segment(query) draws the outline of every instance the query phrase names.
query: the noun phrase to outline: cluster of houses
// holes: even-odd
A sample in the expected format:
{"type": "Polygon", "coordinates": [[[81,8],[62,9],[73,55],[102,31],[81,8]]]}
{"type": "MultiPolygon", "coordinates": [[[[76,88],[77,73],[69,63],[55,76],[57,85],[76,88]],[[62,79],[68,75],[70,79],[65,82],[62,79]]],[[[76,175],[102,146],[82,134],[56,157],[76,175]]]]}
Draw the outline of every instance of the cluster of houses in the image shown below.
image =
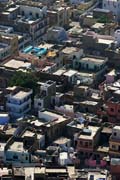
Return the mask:
{"type": "Polygon", "coordinates": [[[36,1],[32,0],[13,0],[0,0],[0,180],[6,180],[69,180],[120,180],[120,69],[120,41],[119,10],[119,1],[111,0],[105,0],[94,5],[90,1],[74,0],[67,1],[41,0],[36,1]],[[36,86],[32,88],[31,81],[25,85],[26,79],[19,79],[20,73],[24,77],[36,77],[30,80],[35,81],[36,86]],[[91,5],[83,12],[84,7],[91,5]],[[23,81],[24,85],[20,82],[23,81]]]}

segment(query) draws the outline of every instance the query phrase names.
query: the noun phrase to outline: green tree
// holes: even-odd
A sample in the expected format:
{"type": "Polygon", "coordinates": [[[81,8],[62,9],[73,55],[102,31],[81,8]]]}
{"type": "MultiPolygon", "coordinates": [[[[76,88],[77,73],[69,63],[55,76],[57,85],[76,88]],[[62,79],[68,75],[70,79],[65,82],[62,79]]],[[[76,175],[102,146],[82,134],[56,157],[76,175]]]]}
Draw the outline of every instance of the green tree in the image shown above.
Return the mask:
{"type": "Polygon", "coordinates": [[[100,16],[100,18],[98,20],[99,23],[110,23],[110,21],[107,16],[103,15],[104,16],[100,16]]]}
{"type": "Polygon", "coordinates": [[[38,87],[37,85],[38,79],[39,78],[35,76],[34,73],[28,72],[30,73],[26,72],[28,73],[21,72],[23,71],[19,71],[15,73],[15,74],[11,79],[9,83],[9,86],[21,86],[21,87],[33,89],[33,97],[34,95],[37,91],[38,87]]]}

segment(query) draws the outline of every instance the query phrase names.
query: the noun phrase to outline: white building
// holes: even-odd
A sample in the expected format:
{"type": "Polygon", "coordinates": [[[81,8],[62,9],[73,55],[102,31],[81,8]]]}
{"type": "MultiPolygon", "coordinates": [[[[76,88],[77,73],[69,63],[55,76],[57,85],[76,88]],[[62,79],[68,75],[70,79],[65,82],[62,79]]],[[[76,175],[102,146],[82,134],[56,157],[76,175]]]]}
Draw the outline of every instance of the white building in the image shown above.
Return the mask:
{"type": "Polygon", "coordinates": [[[68,78],[68,82],[72,84],[76,84],[77,80],[76,75],[77,75],[77,71],[73,70],[69,69],[71,70],[66,71],[64,74],[64,76],[68,78]]]}
{"type": "Polygon", "coordinates": [[[37,18],[43,18],[44,15],[47,15],[47,7],[46,6],[42,6],[42,8],[38,7],[34,7],[30,6],[20,5],[20,14],[26,17],[30,17],[31,16],[36,19],[37,18]]]}
{"type": "Polygon", "coordinates": [[[8,111],[11,116],[16,118],[24,116],[24,115],[30,111],[31,107],[31,98],[32,90],[28,89],[20,89],[18,88],[17,90],[17,88],[9,94],[7,96],[7,100],[6,107],[8,111]]]}
{"type": "Polygon", "coordinates": [[[114,15],[116,16],[116,19],[119,19],[120,15],[120,1],[114,0],[103,0],[102,8],[105,9],[106,9],[110,10],[113,14],[114,15]]]}
{"type": "Polygon", "coordinates": [[[119,140],[120,138],[120,126],[116,126],[112,129],[112,133],[111,137],[112,139],[116,139],[119,140]]]}
{"type": "Polygon", "coordinates": [[[58,161],[61,166],[66,166],[67,165],[69,161],[68,157],[68,153],[66,152],[62,152],[59,154],[59,158],[58,161]]]}

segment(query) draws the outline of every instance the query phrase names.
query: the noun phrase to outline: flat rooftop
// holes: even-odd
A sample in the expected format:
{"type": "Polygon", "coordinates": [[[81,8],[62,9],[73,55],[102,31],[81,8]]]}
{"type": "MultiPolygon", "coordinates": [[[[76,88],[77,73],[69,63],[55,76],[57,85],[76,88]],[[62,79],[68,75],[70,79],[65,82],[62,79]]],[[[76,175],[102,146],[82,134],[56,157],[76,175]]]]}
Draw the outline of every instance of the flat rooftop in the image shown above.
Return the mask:
{"type": "Polygon", "coordinates": [[[99,103],[95,101],[91,101],[85,100],[87,101],[83,101],[79,103],[81,104],[93,106],[97,105],[99,103]]]}
{"type": "Polygon", "coordinates": [[[13,135],[16,130],[17,129],[13,127],[9,127],[5,132],[6,135],[13,135]]]}
{"type": "Polygon", "coordinates": [[[36,134],[31,131],[27,130],[23,133],[22,138],[27,137],[32,137],[36,134]]]}
{"type": "Polygon", "coordinates": [[[71,77],[72,76],[78,73],[76,72],[78,71],[73,70],[69,70],[65,72],[64,75],[65,76],[71,77]]]}
{"type": "Polygon", "coordinates": [[[96,73],[90,73],[92,72],[88,73],[90,72],[77,72],[77,75],[83,77],[89,78],[93,78],[93,75],[96,73]]]}
{"type": "Polygon", "coordinates": [[[63,49],[62,52],[62,53],[70,55],[68,54],[73,53],[77,51],[77,48],[73,47],[67,47],[63,49]]]}
{"type": "Polygon", "coordinates": [[[64,69],[60,69],[58,70],[52,74],[56,75],[61,76],[62,74],[66,72],[66,70],[64,69]]]}
{"type": "Polygon", "coordinates": [[[115,126],[114,125],[113,130],[120,130],[120,126],[115,126]]]}
{"type": "Polygon", "coordinates": [[[94,29],[104,28],[104,23],[96,23],[91,27],[94,29]]]}
{"type": "Polygon", "coordinates": [[[7,174],[7,176],[11,174],[10,173],[12,174],[12,170],[4,167],[5,168],[0,168],[0,177],[6,176],[7,174]]]}
{"type": "Polygon", "coordinates": [[[66,120],[66,117],[63,117],[63,116],[53,112],[47,111],[42,111],[44,112],[39,112],[39,118],[42,119],[43,119],[47,122],[48,122],[47,126],[48,128],[51,124],[52,125],[62,122],[66,120]]]}
{"type": "Polygon", "coordinates": [[[102,64],[106,62],[106,59],[104,59],[97,57],[83,57],[85,58],[81,58],[80,62],[85,62],[89,63],[89,62],[97,64],[102,64]]]}
{"type": "Polygon", "coordinates": [[[13,142],[13,143],[10,147],[9,149],[13,151],[20,152],[25,151],[25,150],[23,146],[23,142],[18,142],[17,141],[13,142]]]}
{"type": "Polygon", "coordinates": [[[71,140],[65,137],[62,137],[58,139],[53,142],[53,143],[61,145],[59,144],[65,144],[71,140]]]}
{"type": "Polygon", "coordinates": [[[46,173],[57,173],[55,174],[62,173],[67,173],[67,169],[65,168],[48,168],[50,169],[46,168],[46,173]]]}
{"type": "Polygon", "coordinates": [[[12,59],[11,60],[3,64],[4,67],[13,69],[26,68],[31,66],[31,63],[18,60],[12,59]]]}
{"type": "Polygon", "coordinates": [[[73,121],[71,122],[70,122],[67,126],[75,128],[82,130],[84,127],[84,123],[82,123],[73,121]]]}
{"type": "Polygon", "coordinates": [[[114,40],[106,39],[98,38],[98,43],[105,44],[109,45],[114,42],[114,40]]]}
{"type": "Polygon", "coordinates": [[[52,49],[50,48],[54,47],[54,44],[44,43],[37,46],[41,48],[52,49]]]}
{"type": "Polygon", "coordinates": [[[12,12],[20,7],[18,6],[14,6],[16,7],[11,7],[5,11],[9,12],[12,12]]]}
{"type": "MultiPolygon", "coordinates": [[[[88,172],[88,178],[89,180],[91,176],[94,177],[94,180],[103,180],[101,179],[107,180],[107,173],[104,174],[99,172],[88,172]]],[[[91,177],[91,179],[92,179],[92,178],[91,177]]]]}
{"type": "Polygon", "coordinates": [[[13,95],[12,94],[12,98],[17,99],[22,99],[29,95],[30,92],[26,92],[21,90],[19,92],[13,95]]]}
{"type": "Polygon", "coordinates": [[[44,123],[38,120],[34,120],[36,121],[32,121],[31,124],[37,127],[39,127],[43,125],[44,123]]]}
{"type": "Polygon", "coordinates": [[[97,152],[109,153],[109,146],[100,146],[97,148],[97,152]]]}
{"type": "MultiPolygon", "coordinates": [[[[87,130],[91,132],[90,134],[85,133],[87,134],[83,134],[83,131],[81,135],[80,133],[79,139],[87,140],[85,139],[89,140],[93,140],[93,139],[97,132],[100,128],[101,127],[93,126],[88,126],[87,130]]],[[[83,130],[84,130],[84,129],[83,128],[83,130]]]]}

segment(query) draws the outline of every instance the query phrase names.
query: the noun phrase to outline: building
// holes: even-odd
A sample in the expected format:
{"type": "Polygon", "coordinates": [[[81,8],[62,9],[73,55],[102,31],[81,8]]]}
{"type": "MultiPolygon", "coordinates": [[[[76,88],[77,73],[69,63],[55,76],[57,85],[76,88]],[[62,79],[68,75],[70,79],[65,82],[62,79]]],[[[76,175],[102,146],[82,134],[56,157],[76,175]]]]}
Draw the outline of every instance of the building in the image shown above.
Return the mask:
{"type": "Polygon", "coordinates": [[[107,113],[109,117],[109,121],[114,122],[119,121],[120,119],[120,106],[119,97],[120,93],[119,95],[120,91],[118,90],[117,89],[114,93],[114,96],[108,99],[107,103],[106,101],[107,109],[107,113]]]}
{"type": "Polygon", "coordinates": [[[8,44],[2,43],[0,43],[0,60],[4,60],[8,57],[10,56],[10,48],[11,48],[8,44]]]}
{"type": "Polygon", "coordinates": [[[4,33],[0,33],[0,56],[1,54],[0,59],[1,59],[3,60],[7,58],[8,57],[18,55],[18,37],[16,35],[4,33]]]}
{"type": "Polygon", "coordinates": [[[28,5],[20,5],[20,12],[21,18],[17,21],[17,25],[16,30],[24,33],[29,33],[32,39],[32,43],[41,41],[42,37],[46,32],[48,25],[47,8],[46,6],[41,6],[40,8],[38,7],[32,7],[32,3],[30,6],[30,4],[28,5]],[[25,18],[22,18],[23,17],[25,18]]]}
{"type": "Polygon", "coordinates": [[[95,8],[93,11],[93,18],[99,19],[101,17],[99,16],[103,16],[107,18],[109,19],[107,20],[111,20],[113,17],[112,12],[108,9],[95,8]]]}
{"type": "Polygon", "coordinates": [[[65,137],[60,137],[60,138],[54,141],[53,144],[54,145],[61,148],[61,151],[68,151],[68,150],[71,146],[71,140],[65,137]]]}
{"type": "MultiPolygon", "coordinates": [[[[83,35],[83,45],[85,52],[90,53],[88,54],[93,54],[99,56],[97,55],[101,56],[104,56],[105,54],[106,49],[112,47],[112,44],[116,43],[115,42],[115,38],[113,36],[109,35],[101,35],[89,30],[90,31],[86,31],[83,35]]],[[[108,30],[108,27],[107,28],[108,30]]]]}
{"type": "Polygon", "coordinates": [[[120,16],[119,17],[120,9],[119,11],[120,2],[115,0],[109,0],[111,1],[107,0],[103,0],[102,7],[104,9],[110,10],[116,18],[116,20],[119,20],[120,16]]]}
{"type": "Polygon", "coordinates": [[[8,147],[6,146],[5,152],[6,162],[10,163],[9,162],[15,163],[19,162],[24,163],[29,163],[30,161],[30,156],[28,150],[27,151],[24,147],[24,143],[19,141],[15,141],[11,143],[8,147]]]}
{"type": "Polygon", "coordinates": [[[82,130],[77,138],[76,143],[77,144],[76,148],[77,152],[79,152],[82,156],[83,157],[87,157],[89,158],[91,156],[98,144],[100,136],[100,127],[94,126],[88,126],[86,129],[86,127],[82,130]]]}
{"type": "Polygon", "coordinates": [[[12,87],[7,89],[11,90],[10,91],[7,96],[6,107],[10,115],[15,118],[21,117],[23,116],[31,110],[31,100],[32,90],[28,89],[21,88],[17,87],[12,87]]]}
{"type": "Polygon", "coordinates": [[[52,101],[52,96],[55,96],[56,90],[56,82],[52,81],[48,80],[50,81],[44,82],[46,83],[41,83],[40,89],[40,93],[39,94],[35,96],[34,101],[34,106],[35,110],[41,110],[45,108],[51,107],[52,101]]]}
{"type": "Polygon", "coordinates": [[[66,78],[67,77],[69,83],[72,84],[76,84],[77,79],[76,76],[77,72],[75,70],[71,70],[71,69],[67,71],[63,74],[66,78]]]}
{"type": "Polygon", "coordinates": [[[56,42],[60,42],[64,41],[68,39],[67,33],[64,28],[55,26],[50,28],[49,28],[47,32],[47,40],[49,41],[56,42]]]}
{"type": "Polygon", "coordinates": [[[97,113],[99,106],[100,108],[100,103],[94,100],[82,100],[84,101],[80,101],[79,106],[79,108],[80,112],[87,113],[94,113],[92,114],[97,113]]]}
{"type": "Polygon", "coordinates": [[[78,79],[85,84],[85,82],[89,81],[89,84],[91,81],[94,82],[96,83],[94,85],[103,80],[104,78],[103,73],[104,75],[107,69],[107,60],[108,62],[107,58],[98,56],[85,56],[87,57],[83,57],[78,60],[80,61],[77,61],[75,67],[75,68],[80,71],[77,74],[78,79]],[[84,77],[87,76],[87,78],[84,77]],[[89,79],[91,80],[86,80],[89,79]],[[102,78],[101,76],[102,74],[102,78]]]}
{"type": "Polygon", "coordinates": [[[110,170],[112,177],[112,179],[117,180],[119,180],[120,178],[120,159],[118,158],[111,158],[110,166],[110,170]]]}
{"type": "Polygon", "coordinates": [[[119,138],[120,130],[120,126],[114,126],[112,132],[112,134],[109,140],[109,153],[111,157],[120,157],[120,136],[119,138]]]}
{"type": "Polygon", "coordinates": [[[59,5],[55,6],[57,5],[54,5],[48,9],[47,14],[48,12],[49,21],[49,25],[52,26],[68,27],[69,25],[70,18],[71,14],[71,8],[69,6],[59,5]]]}
{"type": "Polygon", "coordinates": [[[46,124],[44,128],[45,130],[46,128],[46,143],[48,144],[52,142],[58,138],[62,136],[64,136],[64,135],[66,131],[65,128],[66,130],[66,124],[68,124],[71,120],[71,118],[70,118],[58,113],[59,112],[54,112],[45,110],[43,111],[39,111],[38,114],[39,119],[42,119],[45,123],[46,121],[46,124]]]}
{"type": "Polygon", "coordinates": [[[18,40],[18,44],[19,50],[21,50],[25,47],[29,45],[31,42],[31,36],[30,38],[29,34],[25,33],[15,32],[13,27],[9,26],[4,26],[0,25],[0,33],[5,33],[7,34],[5,35],[10,34],[14,36],[17,36],[18,40]]]}
{"type": "Polygon", "coordinates": [[[74,47],[67,47],[67,45],[64,49],[63,48],[61,52],[63,56],[63,62],[66,67],[70,67],[73,68],[71,67],[75,68],[77,63],[83,55],[83,49],[81,49],[74,47]]]}
{"type": "Polygon", "coordinates": [[[14,4],[4,10],[1,14],[0,19],[0,24],[9,26],[8,25],[13,27],[15,32],[19,32],[25,34],[29,34],[30,38],[31,38],[31,42],[36,43],[40,42],[43,37],[44,33],[45,34],[48,27],[48,23],[47,10],[47,6],[42,4],[38,2],[29,1],[20,1],[16,3],[17,5],[14,4]]]}
{"type": "Polygon", "coordinates": [[[15,58],[13,59],[7,60],[0,65],[3,67],[8,71],[10,70],[10,71],[25,70],[32,68],[31,67],[31,63],[26,60],[26,62],[21,59],[22,60],[15,58]]]}
{"type": "Polygon", "coordinates": [[[97,71],[106,70],[104,68],[106,65],[107,59],[103,57],[104,58],[98,57],[100,56],[96,57],[98,56],[94,57],[95,56],[91,57],[93,56],[89,57],[91,56],[86,57],[88,56],[81,58],[79,62],[79,69],[87,70],[90,71],[94,71],[92,70],[97,71]]]}

